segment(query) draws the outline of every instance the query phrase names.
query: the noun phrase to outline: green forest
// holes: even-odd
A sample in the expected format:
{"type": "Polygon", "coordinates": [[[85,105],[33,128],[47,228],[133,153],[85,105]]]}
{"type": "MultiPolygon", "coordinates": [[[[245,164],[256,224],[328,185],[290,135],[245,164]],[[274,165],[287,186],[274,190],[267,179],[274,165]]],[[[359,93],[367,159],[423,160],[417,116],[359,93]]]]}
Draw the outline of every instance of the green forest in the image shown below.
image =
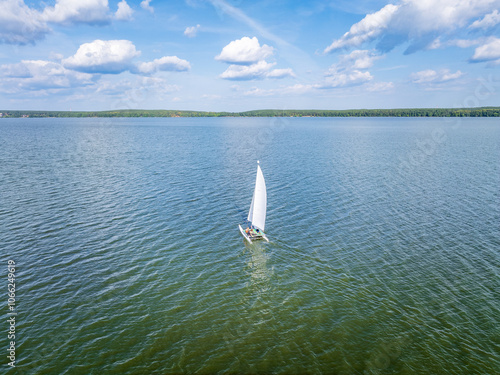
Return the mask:
{"type": "Polygon", "coordinates": [[[419,108],[397,109],[362,109],[340,110],[279,110],[273,109],[248,111],[242,112],[212,112],[177,110],[123,110],[101,111],[70,111],[0,110],[0,118],[45,118],[68,117],[500,117],[500,107],[482,107],[478,108],[419,108]]]}

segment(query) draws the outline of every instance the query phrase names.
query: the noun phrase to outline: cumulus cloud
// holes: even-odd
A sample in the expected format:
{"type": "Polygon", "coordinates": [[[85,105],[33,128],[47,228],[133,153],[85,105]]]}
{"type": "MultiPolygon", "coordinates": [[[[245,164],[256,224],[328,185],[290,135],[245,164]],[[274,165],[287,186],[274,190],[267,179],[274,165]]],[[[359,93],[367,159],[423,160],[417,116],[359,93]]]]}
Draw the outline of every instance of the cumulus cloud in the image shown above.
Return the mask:
{"type": "Polygon", "coordinates": [[[153,0],[143,0],[140,4],[141,7],[146,10],[152,13],[154,13],[154,9],[151,5],[150,7],[150,2],[153,0]]]}
{"type": "Polygon", "coordinates": [[[215,57],[216,60],[228,63],[235,64],[248,65],[253,64],[265,59],[273,54],[273,48],[267,45],[260,46],[258,39],[255,37],[251,38],[247,37],[242,38],[231,42],[223,48],[220,54],[215,57]]]}
{"type": "Polygon", "coordinates": [[[382,57],[368,50],[355,50],[349,54],[340,56],[338,63],[331,66],[325,74],[326,78],[325,82],[320,86],[323,88],[333,88],[360,85],[372,80],[373,76],[369,72],[364,70],[371,68],[373,65],[374,61],[382,57]]]}
{"type": "Polygon", "coordinates": [[[499,12],[496,8],[493,12],[486,15],[485,15],[483,19],[477,20],[470,25],[469,28],[474,29],[489,29],[495,26],[500,23],[500,14],[499,12]]]}
{"type": "Polygon", "coordinates": [[[140,53],[132,42],[127,40],[96,40],[92,42],[82,44],[74,55],[62,60],[62,64],[65,68],[81,72],[93,74],[117,74],[128,71],[133,74],[150,75],[162,71],[186,71],[190,69],[190,63],[186,60],[181,59],[176,56],[167,56],[148,62],[135,62],[133,61],[140,53]]]}
{"type": "Polygon", "coordinates": [[[489,24],[495,20],[495,11],[500,5],[500,0],[442,0],[438,2],[427,0],[403,0],[397,5],[388,4],[380,10],[368,15],[349,29],[341,38],[333,41],[331,45],[325,48],[324,52],[328,53],[344,48],[358,47],[367,42],[377,41],[377,49],[386,52],[403,43],[410,43],[405,53],[409,54],[421,49],[429,48],[438,36],[447,37],[454,36],[457,32],[466,28],[472,20],[477,20],[478,17],[485,17],[475,25],[489,24]],[[489,13],[491,17],[485,18],[489,13]]]}
{"type": "Polygon", "coordinates": [[[496,64],[500,64],[500,38],[493,37],[486,43],[476,48],[474,54],[471,59],[472,62],[492,62],[496,64]]]}
{"type": "Polygon", "coordinates": [[[186,36],[191,38],[195,37],[198,31],[201,26],[198,23],[196,26],[188,27],[185,29],[184,34],[186,36]]]}
{"type": "Polygon", "coordinates": [[[389,4],[380,10],[374,13],[368,15],[359,22],[353,25],[348,32],[345,33],[340,39],[336,40],[324,50],[324,53],[329,53],[336,50],[348,47],[355,47],[359,46],[365,42],[370,41],[381,35],[384,30],[388,28],[390,22],[399,8],[399,6],[389,4]]]}
{"type": "Polygon", "coordinates": [[[40,60],[25,60],[16,64],[9,64],[0,66],[0,71],[3,77],[0,84],[0,89],[5,92],[17,93],[26,90],[31,91],[57,89],[65,89],[90,85],[94,83],[93,76],[90,74],[82,73],[67,69],[59,63],[40,60]]]}
{"type": "Polygon", "coordinates": [[[220,78],[231,80],[248,80],[270,78],[279,79],[289,77],[295,77],[293,70],[289,68],[283,69],[270,69],[277,63],[269,63],[264,60],[261,60],[256,63],[249,65],[230,65],[220,76],[220,78]]]}
{"type": "Polygon", "coordinates": [[[186,60],[181,59],[176,56],[165,56],[161,58],[153,60],[152,62],[142,62],[137,65],[137,72],[145,74],[150,74],[154,73],[158,71],[186,71],[190,69],[190,63],[186,60]]]}
{"type": "Polygon", "coordinates": [[[329,70],[335,72],[343,70],[361,70],[371,68],[376,60],[377,60],[383,57],[368,50],[354,50],[349,54],[340,56],[339,63],[333,65],[329,70]]]}
{"type": "Polygon", "coordinates": [[[26,6],[23,0],[0,0],[0,43],[17,44],[22,44],[34,43],[35,41],[43,39],[50,30],[46,23],[41,18],[41,13],[26,6]]]}
{"type": "Polygon", "coordinates": [[[276,79],[288,77],[295,77],[293,70],[289,68],[281,69],[271,69],[276,63],[267,62],[265,59],[273,55],[273,48],[265,44],[261,46],[257,38],[244,37],[231,42],[223,48],[220,54],[215,57],[216,60],[231,64],[220,76],[220,78],[231,80],[247,80],[269,78],[274,78],[276,79]]]}
{"type": "MultiPolygon", "coordinates": [[[[67,26],[74,24],[80,23],[100,25],[109,23],[112,18],[108,5],[108,0],[56,0],[54,6],[47,6],[41,11],[31,8],[25,4],[24,0],[0,0],[0,43],[19,44],[21,45],[35,42],[44,38],[47,33],[51,32],[49,24],[61,24],[67,26]]],[[[114,16],[118,20],[131,20],[133,11],[128,5],[126,0],[122,0],[118,5],[118,9],[114,16]]]]}
{"type": "Polygon", "coordinates": [[[123,72],[130,69],[132,65],[131,60],[140,54],[136,49],[133,43],[127,40],[110,40],[106,41],[100,40],[96,40],[90,43],[85,43],[80,46],[75,55],[63,60],[62,63],[66,68],[88,73],[102,73],[115,74],[123,72]]]}
{"type": "Polygon", "coordinates": [[[267,79],[268,78],[280,78],[291,77],[295,77],[295,75],[292,69],[290,68],[286,68],[282,69],[274,69],[269,72],[265,75],[267,79]]]}
{"type": "Polygon", "coordinates": [[[330,75],[321,86],[321,88],[333,88],[346,87],[360,85],[367,82],[371,81],[374,77],[368,71],[364,72],[357,70],[342,72],[330,75]]]}
{"type": "Polygon", "coordinates": [[[6,64],[0,66],[0,70],[2,77],[11,78],[29,78],[33,76],[28,67],[33,61],[22,61],[21,63],[13,64],[6,64]]]}
{"type": "Polygon", "coordinates": [[[42,18],[47,22],[57,23],[67,25],[75,23],[100,24],[104,24],[109,23],[110,19],[108,3],[108,0],[57,0],[54,6],[45,8],[42,14],[42,18]]]}
{"type": "Polygon", "coordinates": [[[429,69],[427,70],[421,71],[411,74],[410,77],[413,83],[420,84],[437,84],[455,80],[463,76],[463,73],[459,70],[452,74],[449,69],[444,69],[438,72],[434,70],[429,69]]]}
{"type": "Polygon", "coordinates": [[[127,4],[126,0],[122,0],[119,4],[118,2],[118,8],[115,14],[115,19],[123,21],[128,21],[133,19],[133,11],[131,7],[127,4]]]}
{"type": "Polygon", "coordinates": [[[225,72],[220,75],[221,78],[232,80],[247,80],[259,78],[263,78],[269,71],[271,67],[275,65],[275,63],[269,63],[263,60],[251,65],[230,65],[225,72]]]}
{"type": "Polygon", "coordinates": [[[123,93],[133,88],[133,83],[129,80],[122,80],[118,82],[113,82],[105,80],[100,80],[96,86],[95,93],[101,93],[107,95],[123,95],[123,93]]]}

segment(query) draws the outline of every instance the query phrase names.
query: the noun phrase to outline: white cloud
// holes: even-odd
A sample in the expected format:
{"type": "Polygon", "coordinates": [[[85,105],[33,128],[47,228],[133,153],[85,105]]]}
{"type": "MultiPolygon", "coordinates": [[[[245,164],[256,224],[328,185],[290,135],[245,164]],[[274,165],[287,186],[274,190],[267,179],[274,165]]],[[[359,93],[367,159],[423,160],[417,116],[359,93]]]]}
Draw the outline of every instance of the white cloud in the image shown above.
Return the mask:
{"type": "MultiPolygon", "coordinates": [[[[301,72],[305,72],[311,69],[320,69],[316,61],[312,58],[311,54],[304,51],[288,41],[280,37],[261,24],[256,19],[249,16],[234,4],[239,3],[241,4],[241,0],[237,2],[233,1],[217,0],[208,0],[214,7],[220,17],[228,16],[238,23],[247,27],[252,30],[259,36],[273,42],[280,52],[280,57],[288,62],[295,71],[301,72]]],[[[191,3],[196,0],[187,0],[191,3]]]]}
{"type": "Polygon", "coordinates": [[[141,7],[146,10],[152,13],[154,13],[154,8],[150,6],[150,2],[153,0],[143,0],[140,4],[141,7]]]}
{"type": "Polygon", "coordinates": [[[450,47],[450,46],[462,48],[468,48],[479,45],[483,45],[489,42],[492,39],[490,38],[483,37],[475,39],[453,39],[449,40],[442,44],[438,37],[427,49],[434,49],[450,47]]]}
{"type": "Polygon", "coordinates": [[[441,82],[445,82],[458,79],[464,75],[464,73],[459,70],[457,72],[453,73],[449,72],[450,71],[446,69],[442,71],[441,72],[442,76],[441,77],[441,82]]]}
{"type": "Polygon", "coordinates": [[[50,30],[46,23],[41,18],[41,13],[26,6],[23,0],[0,0],[0,43],[17,44],[24,44],[33,43],[38,40],[43,39],[50,30]]]}
{"type": "Polygon", "coordinates": [[[485,41],[480,39],[476,40],[458,39],[456,39],[448,42],[447,44],[452,46],[456,46],[460,48],[468,48],[472,46],[480,44],[484,42],[485,41]]]}
{"type": "Polygon", "coordinates": [[[139,81],[141,87],[145,90],[151,91],[153,93],[163,95],[172,93],[180,91],[181,87],[175,84],[169,84],[167,80],[159,77],[141,77],[139,81]]]}
{"type": "Polygon", "coordinates": [[[262,89],[257,87],[253,87],[249,90],[243,92],[243,95],[248,96],[255,96],[259,97],[275,95],[284,95],[288,96],[291,95],[301,95],[311,91],[318,88],[318,85],[304,84],[294,84],[294,85],[282,87],[271,89],[262,89]]]}
{"type": "Polygon", "coordinates": [[[270,69],[276,63],[269,63],[263,60],[261,60],[254,64],[250,65],[230,65],[225,72],[220,75],[220,78],[232,80],[247,80],[260,78],[264,78],[270,69]]]}
{"type": "Polygon", "coordinates": [[[199,31],[200,26],[198,23],[196,26],[188,27],[185,29],[184,34],[186,36],[192,38],[196,36],[198,29],[199,31]]]}
{"type": "Polygon", "coordinates": [[[39,60],[23,60],[22,62],[15,64],[2,65],[0,68],[3,77],[0,83],[0,89],[5,92],[16,93],[21,92],[26,90],[30,91],[62,89],[85,86],[94,84],[93,75],[74,71],[67,69],[60,64],[55,62],[39,60]]]}
{"type": "Polygon", "coordinates": [[[261,60],[256,63],[251,65],[230,65],[220,76],[220,78],[231,80],[248,80],[270,78],[279,79],[289,77],[295,77],[293,70],[289,68],[283,69],[270,69],[277,63],[269,63],[264,60],[261,60]]]}
{"type": "Polygon", "coordinates": [[[323,52],[328,53],[343,48],[357,47],[365,43],[377,40],[377,50],[388,51],[403,43],[410,43],[405,53],[409,54],[421,49],[436,48],[436,38],[441,37],[447,38],[454,37],[456,33],[467,27],[471,20],[491,14],[491,17],[485,18],[479,22],[490,23],[495,18],[494,11],[500,7],[500,0],[443,0],[439,1],[427,0],[403,0],[397,5],[390,4],[376,12],[368,15],[360,21],[352,26],[349,31],[326,48],[323,52]]]}
{"type": "Polygon", "coordinates": [[[273,48],[267,45],[260,46],[258,39],[255,37],[251,38],[247,37],[242,38],[231,42],[223,48],[220,54],[215,57],[216,60],[233,64],[250,65],[265,59],[273,54],[273,48]]]}
{"type": "Polygon", "coordinates": [[[133,11],[131,7],[127,4],[126,0],[122,0],[119,4],[118,2],[118,8],[115,14],[115,19],[123,21],[129,21],[133,19],[133,11]]]}
{"type": "Polygon", "coordinates": [[[90,43],[85,43],[80,46],[76,54],[62,61],[63,65],[67,68],[88,73],[105,73],[116,74],[130,69],[132,65],[131,60],[141,54],[136,49],[133,43],[127,40],[112,40],[106,41],[100,40],[96,40],[90,43]]]}
{"type": "Polygon", "coordinates": [[[55,6],[51,7],[47,6],[43,11],[42,18],[47,22],[58,23],[68,25],[75,23],[102,24],[108,23],[110,20],[108,0],[56,0],[55,6]]]}
{"type": "Polygon", "coordinates": [[[59,53],[54,52],[50,52],[49,57],[49,59],[53,61],[57,61],[60,62],[64,57],[65,56],[59,53]]]}
{"type": "Polygon", "coordinates": [[[456,73],[451,73],[449,69],[444,69],[438,72],[429,68],[428,70],[421,71],[411,74],[410,77],[413,83],[420,84],[437,84],[455,80],[463,76],[464,72],[463,74],[459,69],[456,73]]]}
{"type": "Polygon", "coordinates": [[[246,37],[231,42],[223,48],[220,54],[214,59],[231,64],[220,76],[220,78],[231,80],[245,80],[269,78],[276,78],[295,77],[294,71],[290,68],[280,69],[270,69],[277,64],[268,62],[264,59],[273,55],[273,47],[266,45],[260,46],[258,39],[255,37],[251,38],[246,37]]]}
{"type": "Polygon", "coordinates": [[[148,62],[138,63],[137,68],[138,72],[145,74],[150,74],[154,73],[158,71],[186,71],[190,69],[190,63],[186,60],[181,59],[176,56],[165,56],[161,58],[153,60],[152,62],[148,62]]]}
{"type": "Polygon", "coordinates": [[[280,78],[291,77],[295,77],[295,75],[292,69],[290,68],[286,68],[282,69],[276,69],[272,70],[265,75],[267,79],[268,78],[280,78]]]}
{"type": "Polygon", "coordinates": [[[374,92],[388,91],[393,89],[394,87],[394,83],[392,82],[375,82],[367,84],[366,89],[367,91],[374,92]]]}
{"type": "Polygon", "coordinates": [[[148,62],[133,62],[134,58],[140,55],[140,51],[137,51],[135,46],[131,41],[125,40],[96,40],[90,43],[86,43],[82,44],[74,55],[62,60],[62,63],[65,68],[87,73],[104,74],[118,74],[127,71],[134,74],[140,74],[149,75],[161,71],[186,71],[190,69],[190,63],[186,60],[181,59],[176,56],[167,56],[148,62]]]}
{"type": "Polygon", "coordinates": [[[244,92],[243,95],[248,96],[259,96],[259,97],[263,96],[267,96],[274,95],[276,92],[276,90],[272,89],[261,89],[256,87],[252,87],[251,89],[244,92]]]}
{"type": "Polygon", "coordinates": [[[0,72],[2,73],[2,77],[9,78],[29,78],[34,77],[29,68],[32,61],[22,61],[21,63],[13,64],[6,64],[0,66],[0,72]]]}
{"type": "MultiPolygon", "coordinates": [[[[41,11],[28,7],[23,0],[0,0],[0,43],[19,44],[24,44],[33,43],[44,38],[47,33],[51,32],[49,24],[61,24],[67,26],[79,23],[103,25],[110,22],[112,18],[108,4],[108,0],[56,0],[54,6],[47,6],[41,11]]],[[[118,10],[113,17],[118,20],[131,20],[133,11],[124,0],[118,3],[118,10]]]]}
{"type": "Polygon", "coordinates": [[[326,78],[325,82],[320,86],[323,88],[333,88],[360,85],[372,80],[373,76],[367,71],[363,71],[373,66],[373,62],[382,57],[367,50],[355,50],[349,54],[340,56],[338,64],[333,64],[325,74],[326,78]]]}
{"type": "Polygon", "coordinates": [[[329,70],[331,72],[336,72],[344,70],[362,70],[367,69],[372,67],[374,62],[383,57],[367,50],[354,50],[349,54],[340,56],[340,62],[331,66],[329,70]]]}
{"type": "Polygon", "coordinates": [[[488,42],[483,45],[476,48],[474,54],[471,59],[472,62],[480,62],[491,61],[496,64],[500,64],[500,39],[493,36],[488,42]]]}
{"type": "Polygon", "coordinates": [[[113,82],[105,80],[100,80],[97,85],[95,92],[100,93],[107,95],[117,95],[121,96],[125,92],[133,88],[133,83],[129,80],[122,80],[118,82],[113,82]]]}
{"type": "Polygon", "coordinates": [[[493,12],[486,15],[485,15],[483,19],[477,20],[470,25],[469,28],[474,29],[489,29],[495,26],[500,23],[500,14],[499,12],[496,8],[493,12]]]}
{"type": "Polygon", "coordinates": [[[430,43],[429,43],[426,49],[430,50],[437,49],[444,47],[443,43],[442,43],[440,38],[439,37],[435,39],[430,43]]]}
{"type": "Polygon", "coordinates": [[[388,26],[394,15],[399,8],[399,6],[389,4],[380,10],[374,13],[368,15],[362,20],[351,27],[349,31],[344,34],[340,39],[336,40],[324,50],[324,53],[329,53],[336,50],[347,47],[355,47],[359,46],[365,42],[370,41],[381,35],[384,30],[388,28],[388,26]]]}
{"type": "Polygon", "coordinates": [[[368,71],[362,72],[358,70],[353,71],[334,74],[328,77],[325,81],[321,86],[321,88],[333,88],[354,86],[363,84],[372,80],[373,76],[368,71]]]}

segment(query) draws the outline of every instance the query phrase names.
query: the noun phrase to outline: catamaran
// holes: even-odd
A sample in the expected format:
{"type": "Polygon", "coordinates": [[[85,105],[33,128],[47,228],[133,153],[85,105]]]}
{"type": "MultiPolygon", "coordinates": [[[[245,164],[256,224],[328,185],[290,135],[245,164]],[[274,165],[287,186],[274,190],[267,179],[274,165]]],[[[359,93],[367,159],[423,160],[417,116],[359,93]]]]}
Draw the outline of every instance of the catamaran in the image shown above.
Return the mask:
{"type": "Polygon", "coordinates": [[[264,240],[269,241],[264,232],[266,215],[267,199],[266,187],[264,177],[258,160],[255,188],[247,220],[248,222],[247,228],[244,230],[240,224],[239,227],[240,231],[247,241],[251,244],[253,240],[264,240]]]}

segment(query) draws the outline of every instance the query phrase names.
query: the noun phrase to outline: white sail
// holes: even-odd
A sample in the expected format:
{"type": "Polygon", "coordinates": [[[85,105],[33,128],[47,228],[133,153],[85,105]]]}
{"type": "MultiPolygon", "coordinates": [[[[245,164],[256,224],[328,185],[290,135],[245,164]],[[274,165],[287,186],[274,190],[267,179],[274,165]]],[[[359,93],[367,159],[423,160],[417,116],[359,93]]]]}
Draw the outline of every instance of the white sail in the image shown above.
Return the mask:
{"type": "Polygon", "coordinates": [[[258,165],[257,170],[257,175],[256,179],[255,188],[252,200],[248,217],[248,221],[252,222],[252,225],[264,231],[265,229],[266,210],[267,202],[267,198],[266,187],[264,177],[261,170],[260,165],[258,165]]]}

